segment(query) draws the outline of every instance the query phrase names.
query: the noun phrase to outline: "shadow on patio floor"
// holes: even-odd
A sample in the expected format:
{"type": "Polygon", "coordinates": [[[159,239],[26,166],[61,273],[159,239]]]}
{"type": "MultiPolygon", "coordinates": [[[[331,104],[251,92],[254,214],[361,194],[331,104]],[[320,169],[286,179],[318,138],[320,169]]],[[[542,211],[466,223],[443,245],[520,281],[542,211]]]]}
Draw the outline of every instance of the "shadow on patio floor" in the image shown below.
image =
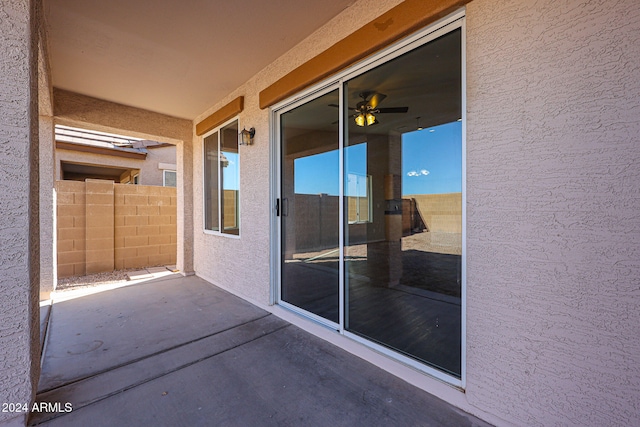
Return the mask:
{"type": "Polygon", "coordinates": [[[333,426],[419,425],[440,426],[483,426],[487,424],[414,387],[360,359],[198,278],[173,276],[55,303],[51,308],[37,402],[42,402],[43,411],[32,413],[29,425],[64,426],[258,426],[278,425],[333,426]]]}

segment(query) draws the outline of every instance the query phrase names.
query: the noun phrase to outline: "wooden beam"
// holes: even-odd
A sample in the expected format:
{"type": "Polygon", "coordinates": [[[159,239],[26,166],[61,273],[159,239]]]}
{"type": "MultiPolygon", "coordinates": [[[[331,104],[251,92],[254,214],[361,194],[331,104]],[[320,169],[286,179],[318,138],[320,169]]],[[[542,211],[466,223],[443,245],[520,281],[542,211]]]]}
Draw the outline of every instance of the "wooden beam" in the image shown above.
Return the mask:
{"type": "Polygon", "coordinates": [[[196,126],[196,135],[200,136],[215,128],[221,124],[237,115],[243,111],[244,103],[244,97],[240,96],[215,112],[200,122],[196,126]]]}
{"type": "Polygon", "coordinates": [[[444,17],[470,2],[472,0],[406,0],[367,24],[318,55],[292,71],[259,93],[259,105],[261,109],[267,108],[310,86],[395,42],[444,17]]]}

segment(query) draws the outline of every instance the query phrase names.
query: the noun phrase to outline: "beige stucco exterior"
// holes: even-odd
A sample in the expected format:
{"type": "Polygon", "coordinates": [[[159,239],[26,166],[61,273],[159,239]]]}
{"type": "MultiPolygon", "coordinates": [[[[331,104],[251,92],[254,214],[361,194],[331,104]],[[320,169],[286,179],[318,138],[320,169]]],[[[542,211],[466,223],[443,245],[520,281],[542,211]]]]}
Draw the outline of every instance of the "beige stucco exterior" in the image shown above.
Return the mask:
{"type": "MultiPolygon", "coordinates": [[[[640,73],[632,64],[640,63],[640,5],[631,1],[585,5],[577,2],[506,3],[494,0],[475,0],[467,6],[467,224],[467,333],[466,392],[444,388],[436,382],[407,373],[407,379],[474,414],[500,425],[630,425],[640,423],[640,345],[636,337],[640,322],[637,311],[640,228],[635,214],[638,210],[638,154],[640,73]]],[[[241,147],[241,239],[231,239],[202,232],[202,179],[194,179],[195,273],[248,299],[266,305],[270,302],[270,219],[274,202],[269,196],[270,151],[274,146],[268,111],[257,108],[257,92],[398,2],[375,3],[361,0],[195,120],[199,121],[238,96],[245,96],[245,108],[239,117],[240,127],[256,127],[255,146],[241,147]]],[[[194,176],[202,176],[202,142],[198,138],[194,145],[194,176]]],[[[383,362],[389,370],[401,370],[383,362]]]]}
{"type": "MultiPolygon", "coordinates": [[[[39,193],[37,71],[37,8],[33,2],[22,0],[11,0],[0,3],[0,43],[8,48],[0,49],[0,151],[0,262],[3,271],[0,277],[0,357],[2,368],[0,379],[0,402],[32,402],[39,374],[39,313],[38,304],[40,280],[39,193]]],[[[26,414],[0,412],[0,424],[13,425],[25,425],[26,414]]]]}
{"type": "MultiPolygon", "coordinates": [[[[256,127],[254,146],[240,146],[241,165],[240,170],[241,191],[240,196],[241,228],[240,239],[222,237],[203,233],[202,198],[203,190],[201,178],[194,179],[193,187],[194,201],[194,262],[196,273],[215,283],[228,287],[251,301],[268,304],[270,300],[270,238],[272,202],[269,196],[270,190],[269,174],[270,166],[271,135],[268,109],[259,109],[258,93],[293,69],[326,49],[358,28],[399,3],[400,1],[366,1],[358,2],[330,21],[316,32],[267,67],[242,86],[203,113],[194,120],[194,134],[196,124],[237,97],[245,96],[244,110],[239,117],[239,128],[256,127]]],[[[195,177],[202,177],[202,138],[195,138],[194,143],[193,169],[195,177]]]]}
{"type": "MultiPolygon", "coordinates": [[[[37,131],[36,1],[5,0],[0,7],[0,41],[13,49],[0,49],[0,93],[10,95],[10,102],[0,102],[0,264],[3,269],[0,286],[0,327],[0,360],[6,361],[0,381],[0,402],[31,402],[38,373],[38,300],[41,276],[56,277],[52,266],[42,270],[39,262],[55,264],[50,231],[54,226],[53,162],[37,158],[52,150],[52,122],[174,143],[177,148],[177,267],[185,274],[194,273],[300,325],[441,398],[496,425],[640,425],[640,281],[640,169],[640,66],[640,3],[633,0],[587,2],[542,0],[534,3],[474,0],[466,6],[466,241],[466,326],[463,389],[457,389],[274,307],[271,279],[274,201],[270,194],[275,144],[269,109],[259,109],[259,92],[397,4],[399,0],[359,0],[192,121],[168,116],[60,90],[53,91],[53,111],[40,111],[40,137],[37,131]],[[203,138],[194,137],[196,124],[239,96],[244,96],[244,109],[239,116],[239,127],[256,127],[254,145],[240,147],[240,237],[229,237],[203,232],[203,138]],[[38,174],[52,176],[39,182],[38,174]]],[[[0,413],[0,424],[24,425],[24,415],[0,413]]]]}
{"type": "Polygon", "coordinates": [[[630,1],[585,3],[545,1],[508,3],[494,0],[477,0],[468,5],[467,60],[467,186],[468,402],[517,425],[640,425],[640,314],[638,310],[640,254],[639,190],[640,80],[640,64],[640,2],[630,1]]]}

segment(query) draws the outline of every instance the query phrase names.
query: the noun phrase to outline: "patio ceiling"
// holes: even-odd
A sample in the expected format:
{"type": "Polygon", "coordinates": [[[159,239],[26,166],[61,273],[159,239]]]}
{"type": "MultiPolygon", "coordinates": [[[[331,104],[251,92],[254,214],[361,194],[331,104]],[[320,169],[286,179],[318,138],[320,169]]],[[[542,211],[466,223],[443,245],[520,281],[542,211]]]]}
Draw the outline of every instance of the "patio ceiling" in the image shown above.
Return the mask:
{"type": "Polygon", "coordinates": [[[193,119],[232,91],[350,5],[355,0],[323,0],[321,8],[316,0],[192,0],[188,2],[173,0],[44,0],[53,86],[59,88],[106,100],[186,119],[193,119]]]}

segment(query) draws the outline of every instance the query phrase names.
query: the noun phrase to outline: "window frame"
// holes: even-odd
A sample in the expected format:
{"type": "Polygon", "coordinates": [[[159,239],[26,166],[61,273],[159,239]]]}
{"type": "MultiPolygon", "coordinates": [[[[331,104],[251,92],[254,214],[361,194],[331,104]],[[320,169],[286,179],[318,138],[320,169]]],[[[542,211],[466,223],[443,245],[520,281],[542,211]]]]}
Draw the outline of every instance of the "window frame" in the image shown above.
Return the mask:
{"type": "Polygon", "coordinates": [[[357,219],[353,221],[347,219],[347,224],[350,225],[373,223],[373,208],[372,185],[373,178],[371,174],[361,175],[351,174],[357,176],[364,176],[367,187],[366,186],[367,212],[367,219],[365,220],[360,219],[360,209],[359,196],[355,196],[357,201],[356,204],[356,213],[357,219]]]}
{"type": "Polygon", "coordinates": [[[218,189],[217,193],[218,197],[218,218],[219,230],[211,230],[206,228],[206,212],[207,208],[206,203],[206,193],[207,187],[205,170],[206,166],[206,152],[205,139],[215,133],[218,133],[217,148],[220,154],[221,138],[221,130],[234,122],[238,123],[236,128],[240,129],[240,121],[238,116],[235,116],[200,136],[202,148],[201,154],[202,168],[202,227],[203,233],[209,235],[222,236],[227,238],[238,239],[241,237],[241,221],[240,190],[241,186],[240,179],[241,164],[240,157],[240,147],[238,134],[236,141],[238,145],[238,185],[237,212],[238,234],[226,233],[222,231],[224,226],[220,224],[222,223],[220,196],[224,192],[220,187],[220,176],[221,172],[218,166],[218,189]]]}
{"type": "Polygon", "coordinates": [[[163,187],[171,187],[176,188],[177,186],[177,170],[163,169],[163,187]],[[176,185],[174,186],[167,186],[166,183],[166,173],[169,172],[176,174],[176,185]]]}

